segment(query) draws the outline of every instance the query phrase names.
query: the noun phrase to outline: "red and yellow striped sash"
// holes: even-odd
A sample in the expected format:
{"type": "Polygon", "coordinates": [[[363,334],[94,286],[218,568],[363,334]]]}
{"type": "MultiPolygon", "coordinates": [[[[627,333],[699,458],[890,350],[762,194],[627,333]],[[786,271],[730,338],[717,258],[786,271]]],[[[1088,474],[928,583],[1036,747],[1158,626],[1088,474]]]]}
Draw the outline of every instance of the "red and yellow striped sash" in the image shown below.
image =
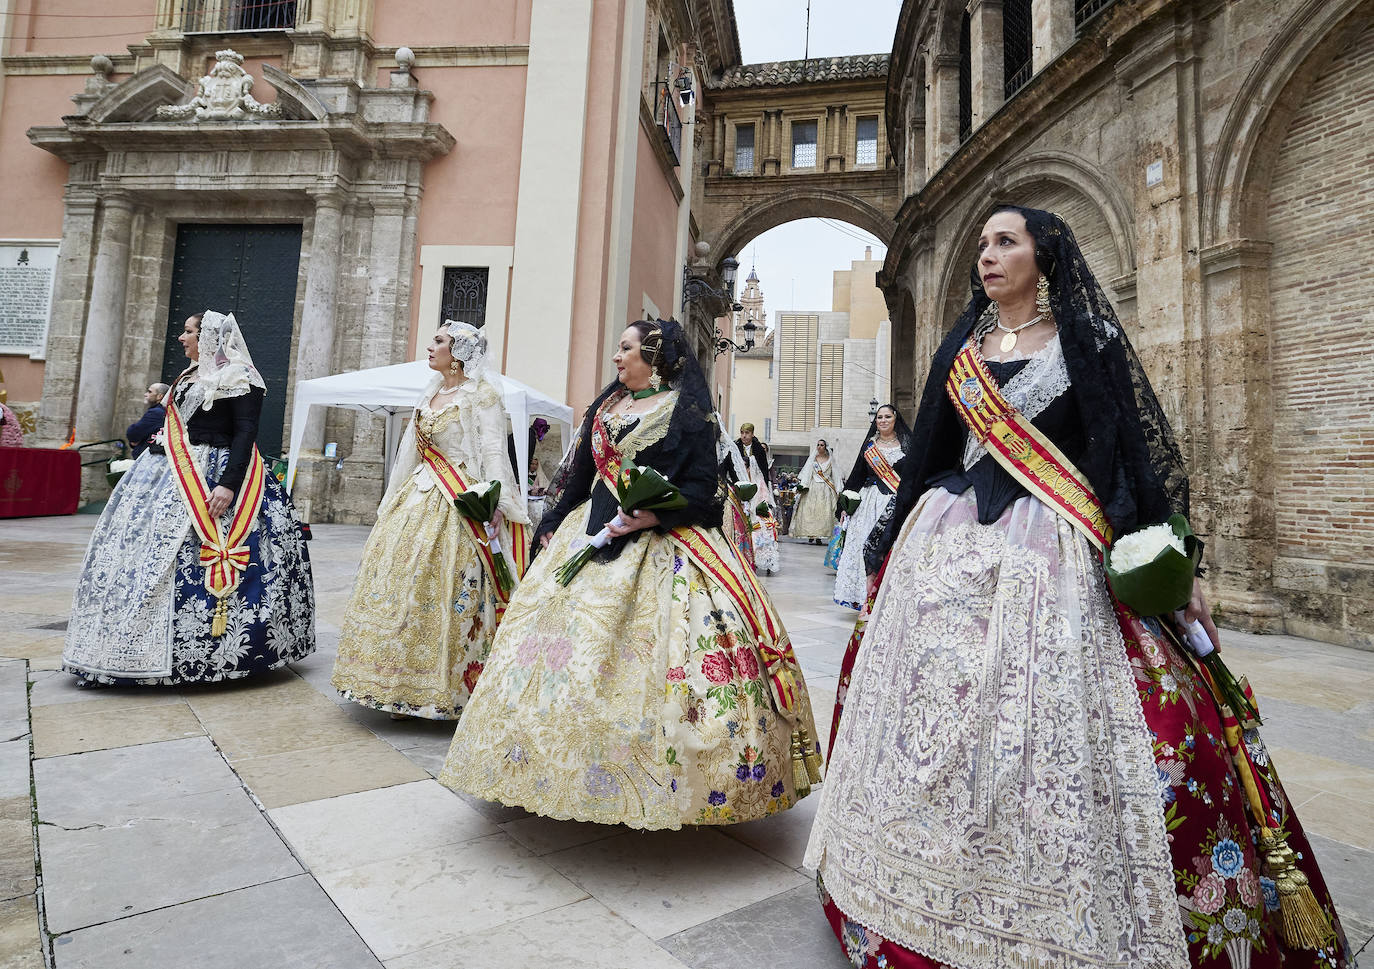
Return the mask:
{"type": "Polygon", "coordinates": [[[863,453],[866,461],[877,477],[895,494],[900,485],[900,477],[881,450],[874,441],[869,441],[865,446],[863,453]]]}
{"type": "Polygon", "coordinates": [[[1084,477],[1061,451],[1036,427],[1006,400],[982,359],[974,339],[970,339],[954,359],[946,384],[946,391],[960,417],[975,437],[1014,478],[1086,536],[1101,553],[1111,546],[1112,530],[1099,501],[1084,477]]]}
{"type": "MultiPolygon", "coordinates": [[[[433,443],[417,434],[417,448],[422,459],[433,473],[440,486],[452,501],[459,494],[468,490],[468,482],[433,443]]],[[[475,541],[479,556],[498,601],[498,616],[503,615],[510,595],[503,593],[496,579],[493,554],[488,544],[489,540],[483,525],[464,515],[459,515],[475,541]]],[[[523,578],[529,563],[529,548],[525,525],[508,521],[511,531],[511,554],[517,579],[523,578]]]]}
{"type": "MultiPolygon", "coordinates": [[[[769,680],[770,690],[779,713],[794,722],[798,713],[798,685],[800,670],[788,637],[780,619],[753,572],[736,557],[733,567],[718,551],[705,532],[695,526],[680,526],[669,530],[670,538],[694,564],[723,588],[752,632],[769,680]]],[[[620,455],[599,415],[592,422],[591,446],[598,474],[613,494],[622,463],[620,455]]]]}
{"type": "Polygon", "coordinates": [[[205,587],[218,601],[211,634],[222,635],[224,628],[224,599],[237,587],[249,561],[249,549],[243,542],[258,514],[264,491],[265,466],[255,445],[252,450],[249,468],[238,494],[236,507],[227,531],[222,532],[217,518],[211,514],[208,506],[210,490],[196,462],[184,421],[175,402],[169,399],[165,422],[166,449],[178,490],[189,512],[193,527],[201,541],[199,560],[205,571],[205,587]]]}

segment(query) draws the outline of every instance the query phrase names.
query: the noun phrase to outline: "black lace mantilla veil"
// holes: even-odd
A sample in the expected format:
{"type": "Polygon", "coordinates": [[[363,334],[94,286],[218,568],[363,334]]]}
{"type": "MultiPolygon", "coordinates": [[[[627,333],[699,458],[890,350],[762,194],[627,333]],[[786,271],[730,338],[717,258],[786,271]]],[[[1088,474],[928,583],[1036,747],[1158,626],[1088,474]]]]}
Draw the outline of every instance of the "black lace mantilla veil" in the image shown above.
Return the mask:
{"type": "MultiPolygon", "coordinates": [[[[1183,458],[1170,426],[1141,363],[1104,292],[1087,265],[1069,226],[1053,212],[1002,204],[995,210],[1020,212],[1036,245],[1036,263],[1049,282],[1051,311],[1057,325],[1066,366],[1082,423],[1085,451],[1077,463],[1098,496],[1117,536],[1146,525],[1161,522],[1174,512],[1189,514],[1189,485],[1183,458]]],[[[979,280],[976,262],[971,271],[972,298],[935,354],[912,433],[912,445],[896,468],[902,480],[891,518],[866,547],[866,566],[873,572],[880,565],[931,476],[959,466],[966,432],[943,388],[954,358],[991,302],[979,280]]]]}
{"type": "MultiPolygon", "coordinates": [[[[724,493],[718,479],[716,456],[717,428],[709,389],[682,325],[676,319],[645,322],[659,332],[643,339],[640,351],[678,393],[665,437],[640,454],[636,463],[652,467],[681,490],[690,503],[684,510],[659,513],[661,531],[685,524],[719,527],[722,521],[724,493]]],[[[590,497],[593,504],[586,531],[594,535],[617,511],[614,496],[598,480],[591,449],[591,422],[605,401],[626,388],[616,379],[605,387],[588,408],[569,451],[553,475],[545,500],[547,511],[534,537],[533,554],[539,553],[541,535],[552,533],[577,506],[590,497]]],[[[633,535],[612,541],[601,554],[612,558],[633,535]]]]}
{"type": "MultiPolygon", "coordinates": [[[[860,446],[859,452],[843,485],[844,490],[858,491],[862,488],[870,470],[864,455],[864,450],[868,442],[877,439],[878,433],[875,416],[860,446]]],[[[912,431],[899,410],[892,403],[881,404],[879,409],[885,407],[891,409],[895,415],[894,432],[904,453],[909,453],[912,431]]]]}

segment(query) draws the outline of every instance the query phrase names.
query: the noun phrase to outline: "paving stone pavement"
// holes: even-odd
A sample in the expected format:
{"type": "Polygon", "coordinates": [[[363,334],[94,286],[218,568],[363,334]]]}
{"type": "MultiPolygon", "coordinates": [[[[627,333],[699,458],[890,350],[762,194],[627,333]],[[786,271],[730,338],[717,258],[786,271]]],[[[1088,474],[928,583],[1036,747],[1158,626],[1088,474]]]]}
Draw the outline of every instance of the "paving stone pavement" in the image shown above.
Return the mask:
{"type": "MultiPolygon", "coordinates": [[[[737,826],[654,833],[547,819],[450,792],[435,782],[453,731],[450,724],[398,720],[340,701],[328,684],[344,609],[367,529],[317,525],[312,550],[318,609],[319,653],[289,669],[243,684],[175,690],[80,690],[58,669],[70,597],[94,517],[0,522],[0,969],[378,969],[446,969],[556,964],[569,969],[749,969],[762,965],[838,969],[849,965],[820,915],[810,872],[801,865],[815,797],[778,816],[737,826]]],[[[1374,654],[1291,638],[1229,633],[1224,638],[1230,665],[1248,674],[1268,719],[1264,734],[1304,819],[1356,949],[1374,937],[1374,654]]],[[[823,736],[828,730],[839,665],[854,614],[831,604],[822,548],[784,541],[781,574],[764,579],[794,638],[823,736]]]]}

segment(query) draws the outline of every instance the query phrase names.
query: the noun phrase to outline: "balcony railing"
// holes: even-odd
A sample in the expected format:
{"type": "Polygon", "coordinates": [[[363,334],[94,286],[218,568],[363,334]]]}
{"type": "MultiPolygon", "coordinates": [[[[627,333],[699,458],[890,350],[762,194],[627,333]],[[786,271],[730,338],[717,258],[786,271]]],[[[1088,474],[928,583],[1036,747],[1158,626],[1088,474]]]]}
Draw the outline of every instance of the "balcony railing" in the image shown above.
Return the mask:
{"type": "Polygon", "coordinates": [[[1078,31],[1092,18],[1115,2],[1115,0],[1075,0],[1075,26],[1078,31]]]}
{"type": "Polygon", "coordinates": [[[297,0],[183,0],[181,10],[181,28],[184,33],[210,33],[294,29],[297,22],[297,0]]]}
{"type": "Polygon", "coordinates": [[[671,152],[675,164],[680,164],[681,154],[682,124],[668,81],[659,81],[656,86],[656,102],[654,114],[655,120],[666,145],[671,152]]]}

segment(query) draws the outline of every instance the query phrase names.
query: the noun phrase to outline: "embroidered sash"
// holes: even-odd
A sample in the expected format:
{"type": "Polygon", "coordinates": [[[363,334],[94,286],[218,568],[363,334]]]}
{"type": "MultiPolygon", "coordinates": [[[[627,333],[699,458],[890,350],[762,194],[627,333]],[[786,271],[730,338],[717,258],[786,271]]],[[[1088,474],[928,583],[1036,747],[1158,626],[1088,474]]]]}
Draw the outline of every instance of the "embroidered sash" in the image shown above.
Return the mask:
{"type": "MultiPolygon", "coordinates": [[[[468,482],[431,441],[416,429],[416,446],[421,458],[433,473],[440,486],[451,500],[469,488],[468,482]]],[[[490,540],[482,524],[464,515],[459,515],[473,538],[482,564],[497,600],[497,617],[502,617],[509,602],[509,594],[502,591],[496,576],[493,554],[489,544],[490,540]]],[[[526,530],[523,524],[508,521],[511,531],[511,557],[515,565],[516,579],[523,578],[529,563],[529,544],[526,538],[526,530]]]]}
{"type": "Polygon", "coordinates": [[[236,589],[249,562],[249,549],[243,542],[259,511],[264,491],[265,468],[258,449],[253,445],[248,471],[238,493],[236,508],[227,530],[222,532],[219,521],[208,508],[210,490],[195,460],[185,423],[169,393],[165,422],[166,450],[178,491],[189,512],[193,527],[201,541],[198,560],[205,571],[204,586],[217,600],[211,628],[212,637],[223,635],[226,627],[226,598],[236,589]]]}
{"type": "Polygon", "coordinates": [[[957,414],[988,453],[1020,483],[1086,536],[1101,554],[1111,546],[1112,532],[1100,502],[1085,478],[1048,437],[1006,400],[979,353],[974,339],[970,338],[954,359],[945,387],[957,414]]]}
{"type": "Polygon", "coordinates": [[[874,441],[869,441],[865,446],[863,453],[866,461],[875,474],[894,495],[900,486],[900,477],[874,441]]]}
{"type": "MultiPolygon", "coordinates": [[[[760,587],[752,569],[743,567],[737,556],[734,566],[721,556],[705,531],[695,526],[680,526],[669,530],[669,537],[685,556],[723,588],[752,632],[767,675],[771,694],[777,711],[790,722],[795,723],[798,715],[797,684],[800,677],[800,670],[788,636],[771,602],[760,587]]],[[[599,476],[613,492],[622,464],[618,451],[598,413],[592,422],[591,447],[599,476]]]]}

